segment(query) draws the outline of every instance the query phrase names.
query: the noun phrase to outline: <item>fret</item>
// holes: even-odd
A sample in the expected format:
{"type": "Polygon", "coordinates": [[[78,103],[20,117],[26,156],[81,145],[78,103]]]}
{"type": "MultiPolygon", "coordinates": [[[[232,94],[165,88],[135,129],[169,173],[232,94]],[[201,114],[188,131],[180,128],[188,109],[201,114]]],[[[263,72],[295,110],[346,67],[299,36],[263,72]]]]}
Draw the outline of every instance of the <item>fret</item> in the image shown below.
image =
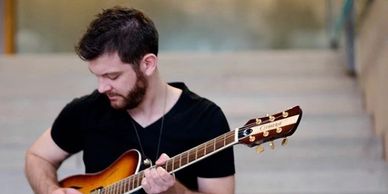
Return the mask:
{"type": "Polygon", "coordinates": [[[179,166],[178,167],[179,164],[177,162],[177,157],[176,156],[172,158],[173,164],[173,168],[174,166],[173,170],[176,170],[179,166]]]}
{"type": "Polygon", "coordinates": [[[114,184],[114,186],[115,190],[114,188],[115,191],[115,194],[119,192],[119,190],[118,183],[114,184]]]}
{"type": "Polygon", "coordinates": [[[216,149],[217,140],[216,142],[217,139],[218,138],[214,139],[213,144],[213,151],[215,151],[216,149]]]}
{"type": "Polygon", "coordinates": [[[106,192],[106,194],[110,194],[111,192],[110,193],[111,187],[112,186],[107,186],[109,187],[105,190],[106,192]]]}
{"type": "Polygon", "coordinates": [[[201,153],[200,151],[201,155],[200,158],[203,158],[201,157],[206,156],[206,149],[207,145],[205,142],[203,145],[202,143],[202,148],[203,152],[201,153]]]}
{"type": "Polygon", "coordinates": [[[135,187],[135,178],[138,176],[134,175],[136,176],[131,177],[132,187],[133,190],[135,187]]]}
{"type": "Polygon", "coordinates": [[[182,165],[181,164],[181,160],[180,155],[178,155],[174,157],[175,161],[175,169],[173,170],[179,169],[182,165]]]}
{"type": "Polygon", "coordinates": [[[225,146],[224,142],[224,138],[223,137],[219,137],[215,143],[215,149],[217,150],[224,147],[225,146]]]}
{"type": "Polygon", "coordinates": [[[125,181],[125,186],[126,184],[125,190],[127,191],[131,189],[131,183],[130,179],[131,181],[131,177],[132,176],[128,177],[122,181],[125,181]]]}
{"type": "Polygon", "coordinates": [[[231,143],[234,142],[234,136],[232,135],[227,138],[228,142],[229,145],[231,143]]]}
{"type": "Polygon", "coordinates": [[[205,155],[207,155],[213,152],[214,151],[214,147],[212,142],[210,142],[206,144],[206,148],[207,152],[205,155]]]}
{"type": "Polygon", "coordinates": [[[203,157],[205,154],[204,155],[205,151],[205,147],[204,149],[205,146],[203,144],[199,147],[198,152],[198,153],[197,157],[198,155],[197,159],[203,157]]]}
{"type": "Polygon", "coordinates": [[[183,166],[187,164],[187,153],[186,152],[182,152],[184,153],[180,154],[180,166],[183,166]]]}
{"type": "Polygon", "coordinates": [[[174,160],[172,159],[170,159],[171,163],[171,171],[174,171],[175,170],[174,166],[176,166],[174,164],[174,160]]]}
{"type": "Polygon", "coordinates": [[[207,152],[210,153],[211,153],[215,151],[214,144],[214,140],[211,140],[211,142],[209,142],[208,146],[210,151],[207,152]]]}
{"type": "Polygon", "coordinates": [[[113,184],[112,187],[112,192],[115,194],[116,192],[116,186],[115,185],[117,184],[113,184]]]}
{"type": "Polygon", "coordinates": [[[189,155],[189,151],[184,152],[186,153],[187,157],[186,165],[187,164],[190,162],[189,155]]]}
{"type": "Polygon", "coordinates": [[[113,193],[113,189],[114,189],[113,185],[111,185],[109,191],[110,189],[110,193],[113,193]]]}
{"type": "Polygon", "coordinates": [[[122,181],[118,182],[120,183],[119,186],[119,193],[123,193],[123,182],[122,181]]]}
{"type": "Polygon", "coordinates": [[[222,134],[223,140],[223,144],[225,147],[226,143],[226,134],[224,134],[223,136],[222,134]]]}
{"type": "Polygon", "coordinates": [[[127,178],[126,180],[125,178],[127,185],[127,191],[131,190],[132,186],[129,178],[127,178]]]}
{"type": "Polygon", "coordinates": [[[179,167],[183,166],[182,165],[182,155],[179,155],[179,167]]]}
{"type": "Polygon", "coordinates": [[[140,174],[138,174],[134,176],[133,179],[133,189],[137,187],[138,185],[140,174]]]}
{"type": "Polygon", "coordinates": [[[166,170],[169,172],[173,170],[172,167],[172,161],[170,160],[169,159],[166,163],[166,170]]]}
{"type": "Polygon", "coordinates": [[[121,181],[122,183],[122,187],[121,188],[123,194],[126,190],[126,182],[125,181],[121,181]]]}
{"type": "Polygon", "coordinates": [[[171,160],[170,158],[169,160],[167,160],[165,164],[162,166],[167,172],[171,172],[172,169],[171,160]]]}
{"type": "Polygon", "coordinates": [[[124,178],[123,183],[124,181],[124,192],[129,190],[129,183],[128,185],[127,180],[126,182],[124,178]]]}
{"type": "Polygon", "coordinates": [[[141,172],[137,174],[136,177],[136,181],[134,185],[134,189],[135,188],[141,185],[141,182],[144,175],[143,172],[141,172]]]}
{"type": "Polygon", "coordinates": [[[183,162],[182,164],[183,156],[184,155],[180,154],[178,155],[179,159],[179,168],[183,166],[184,164],[183,162]]]}
{"type": "Polygon", "coordinates": [[[195,161],[196,158],[193,152],[196,151],[192,149],[190,150],[189,151],[189,162],[195,161]]]}

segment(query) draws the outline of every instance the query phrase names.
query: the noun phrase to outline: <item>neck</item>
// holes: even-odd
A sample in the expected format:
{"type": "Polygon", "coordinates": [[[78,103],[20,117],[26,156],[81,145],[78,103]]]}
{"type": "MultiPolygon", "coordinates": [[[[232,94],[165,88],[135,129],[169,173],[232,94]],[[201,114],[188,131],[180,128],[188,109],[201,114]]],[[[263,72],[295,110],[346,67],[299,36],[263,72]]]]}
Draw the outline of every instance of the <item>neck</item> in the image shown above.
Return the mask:
{"type": "Polygon", "coordinates": [[[149,80],[149,85],[145,95],[144,99],[141,104],[137,107],[133,109],[128,110],[128,112],[135,121],[143,127],[145,127],[151,124],[161,118],[174,106],[180,95],[181,90],[170,86],[166,83],[159,79],[149,80]]]}

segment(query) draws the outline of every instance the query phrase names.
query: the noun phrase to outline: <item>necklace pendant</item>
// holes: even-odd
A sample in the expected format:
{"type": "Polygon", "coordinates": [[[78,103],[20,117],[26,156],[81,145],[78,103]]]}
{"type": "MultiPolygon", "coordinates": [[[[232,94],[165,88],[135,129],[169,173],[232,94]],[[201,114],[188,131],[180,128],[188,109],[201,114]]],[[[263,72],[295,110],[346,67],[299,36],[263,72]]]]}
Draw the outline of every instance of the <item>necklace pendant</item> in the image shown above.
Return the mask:
{"type": "Polygon", "coordinates": [[[152,165],[152,161],[150,159],[146,158],[143,162],[144,165],[150,167],[152,165]]]}

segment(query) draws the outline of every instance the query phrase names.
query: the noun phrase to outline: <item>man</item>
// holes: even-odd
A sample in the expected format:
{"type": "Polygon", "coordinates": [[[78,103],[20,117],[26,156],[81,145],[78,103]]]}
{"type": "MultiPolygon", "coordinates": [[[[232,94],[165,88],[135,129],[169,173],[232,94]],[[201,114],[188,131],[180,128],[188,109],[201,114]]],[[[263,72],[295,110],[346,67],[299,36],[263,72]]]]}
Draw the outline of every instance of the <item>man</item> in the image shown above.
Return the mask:
{"type": "Polygon", "coordinates": [[[227,149],[171,174],[161,167],[146,168],[152,162],[159,166],[163,165],[170,157],[174,156],[228,131],[229,127],[225,117],[220,108],[212,102],[193,93],[182,83],[165,83],[159,75],[158,66],[158,34],[153,22],[139,10],[116,7],[104,11],[92,22],[77,46],[77,53],[83,60],[87,61],[90,72],[97,77],[98,89],[90,94],[74,100],[66,105],[54,122],[51,128],[44,132],[26,153],[26,175],[34,192],[42,194],[79,193],[79,191],[69,188],[61,188],[58,183],[56,172],[62,162],[72,154],[83,151],[83,157],[86,173],[93,173],[101,171],[108,167],[123,153],[130,149],[137,149],[145,160],[145,172],[142,180],[140,193],[204,193],[221,194],[234,193],[234,158],[232,149],[227,149]]]}

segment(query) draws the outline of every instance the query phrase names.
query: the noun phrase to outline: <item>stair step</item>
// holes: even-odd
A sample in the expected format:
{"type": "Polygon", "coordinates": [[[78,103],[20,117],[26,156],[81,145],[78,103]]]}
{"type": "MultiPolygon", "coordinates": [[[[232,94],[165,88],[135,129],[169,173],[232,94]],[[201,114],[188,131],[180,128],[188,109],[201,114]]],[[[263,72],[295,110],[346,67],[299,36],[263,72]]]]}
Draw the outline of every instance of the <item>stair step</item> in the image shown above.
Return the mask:
{"type": "Polygon", "coordinates": [[[225,112],[228,117],[240,116],[247,115],[253,117],[261,117],[267,114],[277,113],[293,106],[298,105],[301,107],[305,114],[311,115],[322,114],[328,114],[330,113],[335,115],[342,114],[351,114],[364,112],[362,107],[363,103],[361,98],[350,95],[324,95],[326,96],[311,94],[313,95],[305,95],[301,96],[295,95],[291,96],[260,96],[254,97],[240,96],[242,97],[213,96],[209,95],[209,98],[217,103],[225,112]]]}

